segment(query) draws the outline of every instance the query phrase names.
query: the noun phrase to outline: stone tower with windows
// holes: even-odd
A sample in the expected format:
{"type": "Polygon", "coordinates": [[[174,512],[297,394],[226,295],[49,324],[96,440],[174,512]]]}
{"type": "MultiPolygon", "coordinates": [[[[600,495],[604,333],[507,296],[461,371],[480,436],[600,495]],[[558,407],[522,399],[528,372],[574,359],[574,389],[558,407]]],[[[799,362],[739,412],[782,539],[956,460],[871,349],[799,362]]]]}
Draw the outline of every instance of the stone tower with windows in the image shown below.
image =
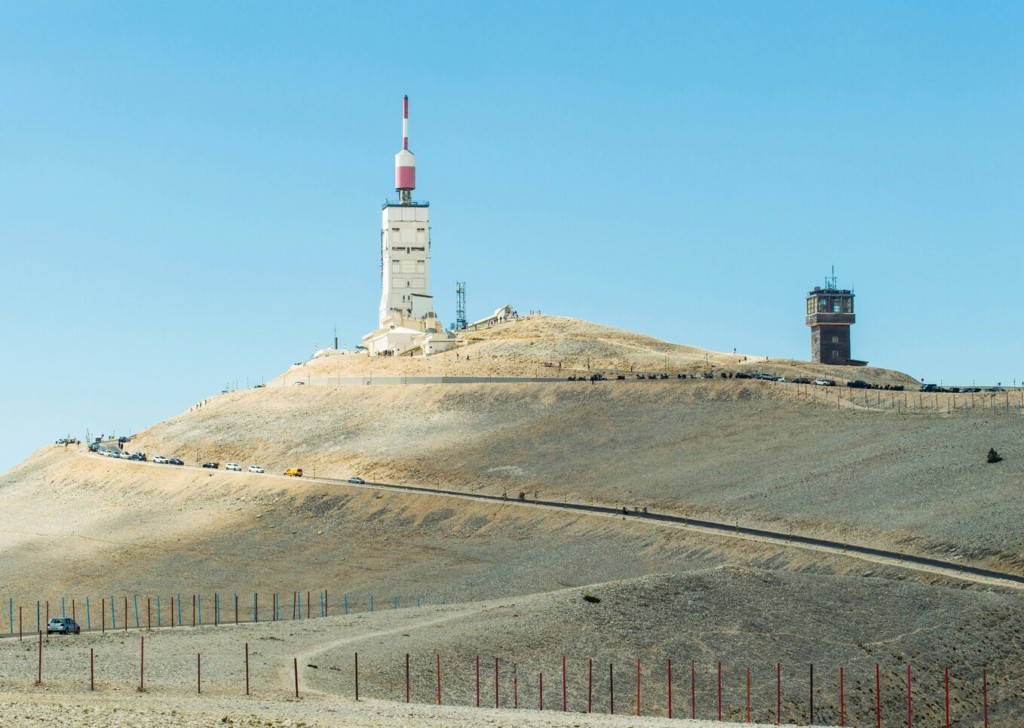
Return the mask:
{"type": "Polygon", "coordinates": [[[808,293],[806,301],[806,323],[811,329],[811,360],[815,363],[838,365],[866,365],[864,361],[851,359],[851,326],[855,323],[854,302],[854,294],[851,290],[839,289],[834,276],[827,279],[825,287],[816,287],[808,293]]]}

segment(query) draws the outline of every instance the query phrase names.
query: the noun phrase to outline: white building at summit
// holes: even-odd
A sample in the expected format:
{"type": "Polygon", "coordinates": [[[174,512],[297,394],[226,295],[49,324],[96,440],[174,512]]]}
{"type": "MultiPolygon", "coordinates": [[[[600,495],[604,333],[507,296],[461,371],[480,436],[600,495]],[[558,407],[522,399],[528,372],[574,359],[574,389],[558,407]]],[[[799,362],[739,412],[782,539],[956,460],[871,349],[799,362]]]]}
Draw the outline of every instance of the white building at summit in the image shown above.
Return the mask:
{"type": "Polygon", "coordinates": [[[415,157],[408,147],[408,96],[403,99],[403,149],[395,155],[395,186],[400,198],[396,201],[387,201],[382,208],[381,249],[382,273],[382,292],[379,310],[379,328],[363,337],[363,346],[373,355],[428,355],[454,347],[455,339],[437,319],[429,286],[430,237],[429,202],[412,201],[412,192],[415,188],[415,157]]]}

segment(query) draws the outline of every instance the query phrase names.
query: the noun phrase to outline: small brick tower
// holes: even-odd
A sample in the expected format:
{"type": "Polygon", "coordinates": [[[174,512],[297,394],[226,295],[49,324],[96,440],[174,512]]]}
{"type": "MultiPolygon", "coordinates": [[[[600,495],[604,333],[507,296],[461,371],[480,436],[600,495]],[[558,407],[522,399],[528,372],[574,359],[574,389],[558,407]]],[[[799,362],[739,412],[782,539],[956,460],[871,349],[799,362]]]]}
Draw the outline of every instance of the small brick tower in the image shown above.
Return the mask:
{"type": "Polygon", "coordinates": [[[806,325],[811,326],[811,360],[815,363],[838,365],[863,365],[867,362],[852,359],[850,327],[855,323],[854,304],[854,293],[850,290],[837,288],[833,269],[833,276],[826,279],[825,288],[816,287],[808,293],[806,301],[806,325]]]}

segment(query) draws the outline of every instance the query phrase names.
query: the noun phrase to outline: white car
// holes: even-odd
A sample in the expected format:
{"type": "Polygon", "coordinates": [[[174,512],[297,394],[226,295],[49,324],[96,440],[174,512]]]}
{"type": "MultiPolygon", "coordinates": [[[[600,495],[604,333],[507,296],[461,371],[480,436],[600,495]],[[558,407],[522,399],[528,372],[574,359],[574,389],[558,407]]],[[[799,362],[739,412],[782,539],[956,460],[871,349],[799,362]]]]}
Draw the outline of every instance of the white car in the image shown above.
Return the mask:
{"type": "Polygon", "coordinates": [[[225,469],[231,471],[242,472],[242,467],[238,463],[230,462],[226,464],[225,469]]]}
{"type": "Polygon", "coordinates": [[[168,463],[168,458],[161,455],[159,455],[153,458],[153,463],[164,464],[168,463]]]}
{"type": "Polygon", "coordinates": [[[265,472],[263,468],[257,465],[250,465],[247,470],[251,473],[257,473],[261,474],[265,472]]]}

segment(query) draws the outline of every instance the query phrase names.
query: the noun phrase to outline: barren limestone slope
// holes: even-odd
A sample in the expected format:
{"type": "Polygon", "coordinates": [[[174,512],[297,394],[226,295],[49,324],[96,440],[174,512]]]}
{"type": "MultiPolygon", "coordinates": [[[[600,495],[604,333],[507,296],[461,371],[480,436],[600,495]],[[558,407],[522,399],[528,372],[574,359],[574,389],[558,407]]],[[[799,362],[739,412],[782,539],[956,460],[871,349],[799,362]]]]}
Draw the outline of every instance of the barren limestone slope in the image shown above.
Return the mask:
{"type": "Polygon", "coordinates": [[[261,464],[273,473],[297,465],[310,474],[343,478],[355,474],[371,480],[509,494],[647,508],[785,531],[789,528],[835,539],[871,543],[1018,570],[1024,567],[1023,502],[1019,497],[1024,468],[1020,451],[1023,420],[1016,410],[973,410],[952,415],[826,407],[795,388],[768,381],[671,380],[580,383],[272,387],[223,395],[141,433],[131,446],[150,453],[177,454],[192,462],[207,459],[261,464]],[[1000,464],[985,464],[985,454],[993,446],[1007,457],[1000,464]]]}

